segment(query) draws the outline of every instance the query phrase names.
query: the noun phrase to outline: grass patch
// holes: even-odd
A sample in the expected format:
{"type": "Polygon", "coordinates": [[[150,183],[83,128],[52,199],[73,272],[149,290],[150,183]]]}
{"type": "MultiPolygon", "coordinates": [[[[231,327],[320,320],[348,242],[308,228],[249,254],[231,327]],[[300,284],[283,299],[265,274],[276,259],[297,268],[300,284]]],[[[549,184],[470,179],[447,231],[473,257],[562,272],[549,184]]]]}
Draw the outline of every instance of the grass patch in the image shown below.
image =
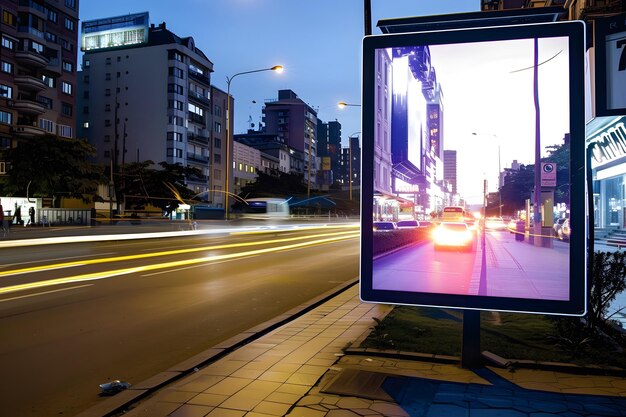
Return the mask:
{"type": "MultiPolygon", "coordinates": [[[[564,345],[556,336],[555,319],[541,315],[489,312],[481,312],[481,350],[486,350],[508,359],[521,359],[570,363],[581,365],[607,365],[620,367],[626,369],[626,356],[618,346],[597,338],[564,345]]],[[[379,321],[361,347],[457,356],[461,355],[462,312],[442,309],[398,306],[381,321],[379,321]]]]}

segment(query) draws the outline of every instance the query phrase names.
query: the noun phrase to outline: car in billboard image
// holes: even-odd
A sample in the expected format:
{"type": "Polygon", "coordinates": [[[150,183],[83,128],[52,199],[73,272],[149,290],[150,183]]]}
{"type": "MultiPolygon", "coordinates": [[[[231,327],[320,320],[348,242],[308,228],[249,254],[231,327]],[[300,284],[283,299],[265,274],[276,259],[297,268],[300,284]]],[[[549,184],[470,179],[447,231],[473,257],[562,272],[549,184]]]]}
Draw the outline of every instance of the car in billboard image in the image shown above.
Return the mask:
{"type": "Polygon", "coordinates": [[[420,226],[420,222],[416,220],[401,220],[396,223],[398,229],[412,229],[419,228],[420,226]]]}
{"type": "Polygon", "coordinates": [[[433,231],[432,236],[435,250],[447,249],[461,249],[467,251],[472,251],[474,236],[465,222],[441,222],[433,231]]]}
{"type": "Polygon", "coordinates": [[[571,234],[571,230],[570,223],[569,219],[565,219],[565,220],[557,232],[557,237],[558,235],[559,240],[565,241],[569,241],[571,234]]]}
{"type": "Polygon", "coordinates": [[[490,217],[485,219],[485,225],[486,229],[491,230],[503,230],[507,229],[507,225],[501,217],[490,217]]]}
{"type": "Polygon", "coordinates": [[[398,228],[396,223],[392,221],[376,221],[374,222],[373,223],[373,230],[379,232],[379,231],[386,232],[391,231],[399,229],[398,228]]]}

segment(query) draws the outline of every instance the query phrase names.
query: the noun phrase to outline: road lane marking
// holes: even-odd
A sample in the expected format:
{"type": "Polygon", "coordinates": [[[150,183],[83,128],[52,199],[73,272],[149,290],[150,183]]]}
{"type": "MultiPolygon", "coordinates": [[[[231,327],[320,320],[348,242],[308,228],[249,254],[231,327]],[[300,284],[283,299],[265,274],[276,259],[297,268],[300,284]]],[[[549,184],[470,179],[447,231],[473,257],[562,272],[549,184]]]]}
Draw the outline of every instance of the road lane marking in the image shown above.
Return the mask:
{"type": "Polygon", "coordinates": [[[237,261],[250,258],[258,257],[260,255],[254,255],[250,256],[244,257],[243,258],[224,260],[225,261],[210,262],[203,264],[186,267],[175,269],[164,271],[140,275],[143,277],[165,274],[178,271],[208,266],[209,265],[213,265],[225,263],[230,262],[237,260],[237,261]]]}
{"type": "Polygon", "coordinates": [[[77,286],[60,289],[47,291],[38,293],[25,295],[21,296],[11,297],[13,298],[0,299],[0,303],[3,302],[9,301],[26,298],[32,297],[49,294],[59,292],[71,290],[86,287],[92,286],[95,284],[85,284],[83,285],[77,286]]]}
{"type": "Polygon", "coordinates": [[[91,254],[75,256],[69,257],[55,258],[36,260],[17,263],[6,264],[0,265],[0,268],[5,268],[10,267],[16,265],[21,265],[37,263],[44,262],[58,261],[79,258],[92,257],[96,256],[111,255],[116,253],[114,252],[107,252],[109,253],[95,254],[91,254]]]}
{"type": "Polygon", "coordinates": [[[349,235],[355,231],[342,231],[340,232],[329,232],[312,235],[272,239],[264,241],[246,242],[216,245],[196,248],[182,249],[132,255],[128,255],[106,258],[101,258],[89,260],[75,261],[57,264],[36,266],[4,271],[0,271],[0,277],[24,274],[71,267],[123,261],[144,259],[154,257],[185,254],[194,252],[237,248],[287,242],[329,236],[349,235]]]}
{"type": "Polygon", "coordinates": [[[262,249],[258,249],[245,252],[230,254],[208,256],[199,258],[145,265],[136,267],[91,273],[71,277],[67,277],[21,284],[0,288],[0,294],[4,294],[8,293],[71,283],[94,281],[113,277],[169,268],[173,268],[196,264],[235,259],[239,259],[251,256],[284,251],[336,242],[360,237],[360,233],[354,233],[350,235],[335,236],[306,242],[294,243],[288,245],[262,249]]]}

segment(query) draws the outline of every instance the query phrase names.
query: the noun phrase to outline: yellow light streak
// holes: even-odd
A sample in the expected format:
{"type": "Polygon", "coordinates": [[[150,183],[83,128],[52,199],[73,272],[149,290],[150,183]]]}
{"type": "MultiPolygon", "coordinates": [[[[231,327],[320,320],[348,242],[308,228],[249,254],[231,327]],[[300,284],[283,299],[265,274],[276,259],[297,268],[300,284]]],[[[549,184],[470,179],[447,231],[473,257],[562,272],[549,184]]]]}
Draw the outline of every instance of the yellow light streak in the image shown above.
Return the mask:
{"type": "Polygon", "coordinates": [[[68,268],[77,266],[81,266],[123,261],[145,259],[153,257],[176,255],[202,251],[248,247],[253,246],[287,242],[329,236],[345,235],[355,232],[347,231],[340,232],[331,232],[312,235],[274,239],[263,241],[247,242],[190,248],[148,253],[105,258],[65,262],[61,263],[36,266],[14,269],[0,272],[0,277],[45,271],[53,269],[68,268]]]}
{"type": "Polygon", "coordinates": [[[190,265],[233,259],[284,251],[336,242],[350,239],[357,238],[361,235],[352,233],[352,235],[329,237],[312,241],[296,243],[272,248],[260,249],[234,254],[217,255],[185,260],[160,263],[129,268],[125,268],[79,275],[71,277],[67,277],[28,283],[0,288],[0,295],[10,293],[73,283],[93,281],[129,274],[190,265]]]}

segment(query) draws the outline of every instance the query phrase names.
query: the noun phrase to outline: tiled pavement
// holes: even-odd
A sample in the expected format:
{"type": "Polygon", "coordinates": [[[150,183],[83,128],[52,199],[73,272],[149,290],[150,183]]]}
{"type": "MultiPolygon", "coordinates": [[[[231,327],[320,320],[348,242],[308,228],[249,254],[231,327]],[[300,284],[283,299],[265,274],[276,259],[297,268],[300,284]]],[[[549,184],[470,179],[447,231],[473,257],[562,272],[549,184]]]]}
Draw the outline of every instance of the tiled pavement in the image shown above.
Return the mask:
{"type": "Polygon", "coordinates": [[[344,349],[359,339],[374,323],[371,317],[381,317],[389,310],[388,306],[366,304],[359,301],[356,287],[352,287],[308,313],[165,388],[135,405],[123,415],[130,417],[269,417],[274,416],[307,417],[409,416],[484,417],[535,417],[626,416],[626,378],[585,375],[551,371],[519,369],[515,372],[491,367],[474,370],[461,369],[458,365],[375,356],[344,354],[344,349]],[[353,381],[342,386],[338,381],[350,372],[353,376],[353,381]],[[363,382],[369,379],[380,381],[379,387],[363,382]]]}

